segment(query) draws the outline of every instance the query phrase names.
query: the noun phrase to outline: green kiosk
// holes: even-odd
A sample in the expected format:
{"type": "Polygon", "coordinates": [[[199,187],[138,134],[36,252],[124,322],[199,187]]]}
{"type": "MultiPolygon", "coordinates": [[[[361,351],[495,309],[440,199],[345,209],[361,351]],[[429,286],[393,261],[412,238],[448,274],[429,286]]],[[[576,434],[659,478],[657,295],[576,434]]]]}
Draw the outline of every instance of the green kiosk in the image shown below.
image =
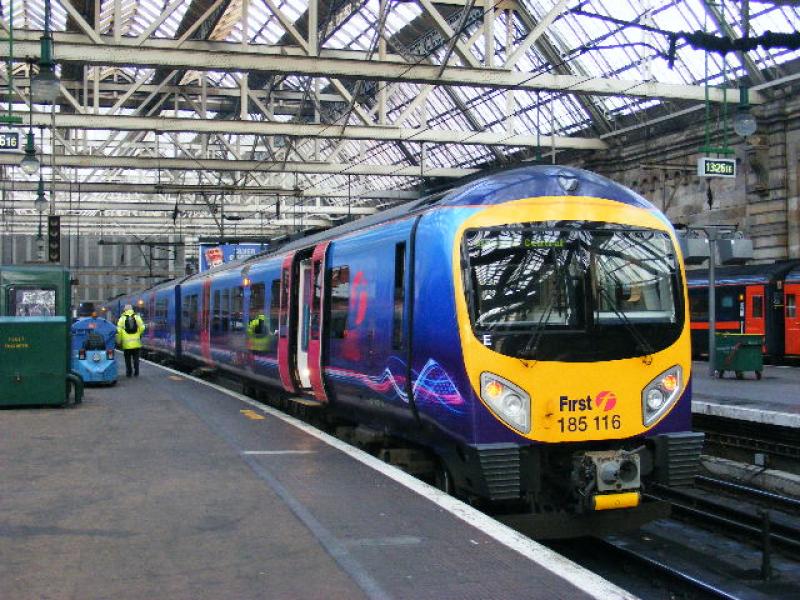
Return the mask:
{"type": "Polygon", "coordinates": [[[66,405],[72,392],[76,404],[82,402],[83,386],[81,379],[70,371],[70,273],[62,267],[43,265],[9,266],[0,265],[0,406],[49,405],[66,405]]]}

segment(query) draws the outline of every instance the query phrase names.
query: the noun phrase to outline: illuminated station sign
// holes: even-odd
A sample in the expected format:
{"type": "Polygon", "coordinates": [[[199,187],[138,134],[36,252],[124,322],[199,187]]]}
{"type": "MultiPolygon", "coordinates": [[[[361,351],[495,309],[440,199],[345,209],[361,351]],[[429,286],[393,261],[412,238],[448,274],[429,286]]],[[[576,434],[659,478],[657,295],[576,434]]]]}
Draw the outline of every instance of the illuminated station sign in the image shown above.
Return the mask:
{"type": "Polygon", "coordinates": [[[723,177],[732,178],[736,177],[736,159],[702,157],[698,159],[697,175],[701,177],[723,177]]]}

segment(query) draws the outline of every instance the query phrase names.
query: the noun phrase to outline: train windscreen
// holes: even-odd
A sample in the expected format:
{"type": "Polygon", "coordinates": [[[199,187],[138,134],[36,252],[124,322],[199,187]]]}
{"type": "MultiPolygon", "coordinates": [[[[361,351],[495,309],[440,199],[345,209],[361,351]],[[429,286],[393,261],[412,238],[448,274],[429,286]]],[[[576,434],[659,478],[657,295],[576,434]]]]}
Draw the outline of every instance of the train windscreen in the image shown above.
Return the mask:
{"type": "Polygon", "coordinates": [[[486,345],[503,354],[526,359],[584,361],[609,360],[650,354],[666,347],[677,339],[683,325],[683,297],[676,254],[669,236],[661,231],[587,222],[520,224],[469,230],[465,233],[462,259],[467,301],[474,333],[486,345]]]}

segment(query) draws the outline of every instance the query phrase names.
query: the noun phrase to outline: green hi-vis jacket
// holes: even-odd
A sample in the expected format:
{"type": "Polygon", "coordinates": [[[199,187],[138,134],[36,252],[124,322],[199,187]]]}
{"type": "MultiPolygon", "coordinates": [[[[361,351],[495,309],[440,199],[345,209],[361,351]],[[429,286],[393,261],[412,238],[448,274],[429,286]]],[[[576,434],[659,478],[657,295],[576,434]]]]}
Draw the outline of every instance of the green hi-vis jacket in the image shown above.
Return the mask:
{"type": "Polygon", "coordinates": [[[117,323],[117,341],[123,350],[135,349],[141,347],[141,336],[145,330],[145,326],[140,316],[131,309],[122,313],[117,323]],[[137,331],[134,333],[127,333],[125,330],[125,323],[127,315],[133,315],[137,324],[137,331]]]}

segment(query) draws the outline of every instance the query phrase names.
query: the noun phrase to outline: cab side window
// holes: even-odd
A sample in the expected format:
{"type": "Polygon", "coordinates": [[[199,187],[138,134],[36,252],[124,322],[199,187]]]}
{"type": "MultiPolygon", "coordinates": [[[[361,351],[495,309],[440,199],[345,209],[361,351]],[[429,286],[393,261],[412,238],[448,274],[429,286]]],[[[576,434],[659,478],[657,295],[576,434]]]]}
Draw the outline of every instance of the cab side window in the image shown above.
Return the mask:
{"type": "Polygon", "coordinates": [[[350,271],[349,266],[338,266],[331,270],[330,298],[331,314],[329,333],[331,338],[336,338],[341,339],[345,337],[345,332],[347,329],[350,299],[350,271]]]}

